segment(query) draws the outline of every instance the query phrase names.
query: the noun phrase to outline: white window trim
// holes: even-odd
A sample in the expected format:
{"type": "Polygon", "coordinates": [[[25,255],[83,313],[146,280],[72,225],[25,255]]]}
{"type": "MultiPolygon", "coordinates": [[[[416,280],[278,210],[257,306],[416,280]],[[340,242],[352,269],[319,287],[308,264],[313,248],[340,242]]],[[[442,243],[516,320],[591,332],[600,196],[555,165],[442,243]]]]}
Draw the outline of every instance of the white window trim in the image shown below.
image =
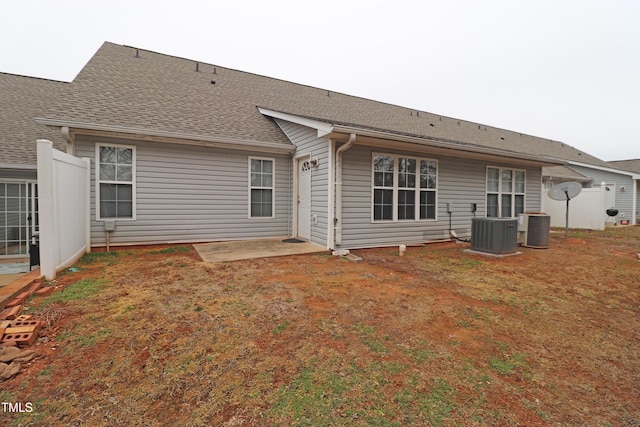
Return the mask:
{"type": "MultiPolygon", "coordinates": [[[[438,221],[438,208],[439,164],[437,159],[398,154],[378,152],[373,152],[371,158],[371,189],[370,202],[371,212],[370,219],[371,223],[386,223],[427,222],[433,222],[438,221]],[[375,174],[374,161],[376,156],[385,156],[394,158],[393,183],[393,200],[392,219],[382,219],[378,220],[374,219],[374,191],[376,188],[374,184],[374,178],[375,174]],[[398,196],[399,190],[406,190],[407,188],[399,188],[398,184],[399,167],[398,169],[399,158],[416,159],[416,165],[415,210],[414,219],[398,219],[398,196]],[[420,188],[420,161],[434,162],[436,165],[436,185],[434,189],[426,189],[426,190],[435,192],[435,218],[420,219],[420,193],[425,190],[420,188]]],[[[380,188],[391,189],[391,187],[378,187],[380,188]]]]}
{"type": "Polygon", "coordinates": [[[137,196],[136,179],[137,175],[136,146],[118,144],[102,143],[96,143],[95,150],[95,186],[94,190],[95,194],[95,211],[96,221],[135,221],[137,215],[136,202],[137,196]],[[117,183],[122,184],[127,182],[105,181],[100,181],[100,147],[110,147],[132,149],[132,179],[131,183],[132,187],[132,217],[128,218],[124,217],[102,217],[100,213],[100,183],[117,183]]]}
{"type": "Polygon", "coordinates": [[[275,217],[276,182],[276,158],[249,156],[248,159],[248,200],[247,204],[248,210],[247,215],[248,219],[253,220],[263,220],[274,219],[275,217]],[[272,216],[263,216],[255,217],[251,215],[251,189],[272,189],[272,216]],[[251,182],[251,160],[266,160],[272,162],[272,183],[271,187],[252,187],[251,182]]]}
{"type": "Polygon", "coordinates": [[[515,213],[515,196],[519,195],[523,195],[523,208],[526,212],[526,201],[527,179],[527,174],[525,169],[512,168],[506,167],[487,165],[485,173],[485,216],[488,217],[488,198],[489,194],[498,194],[498,214],[497,218],[507,218],[500,216],[502,209],[502,194],[509,194],[513,197],[512,201],[511,214],[510,218],[516,218],[515,213]],[[514,174],[512,175],[513,191],[509,192],[502,192],[502,182],[501,175],[503,170],[510,170],[514,174]],[[488,169],[498,169],[498,191],[496,192],[488,190],[488,169]],[[524,192],[515,192],[515,175],[517,171],[524,173],[524,192]]]}

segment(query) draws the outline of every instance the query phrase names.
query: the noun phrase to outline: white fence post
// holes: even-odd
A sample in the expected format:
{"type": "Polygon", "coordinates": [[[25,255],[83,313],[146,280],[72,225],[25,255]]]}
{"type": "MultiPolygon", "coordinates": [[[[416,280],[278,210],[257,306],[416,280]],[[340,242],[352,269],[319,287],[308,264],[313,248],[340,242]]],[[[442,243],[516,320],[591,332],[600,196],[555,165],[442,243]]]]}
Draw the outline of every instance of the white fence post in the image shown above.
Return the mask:
{"type": "Polygon", "coordinates": [[[91,169],[91,163],[89,158],[81,158],[85,163],[86,168],[85,179],[85,186],[86,184],[85,192],[86,202],[85,207],[86,227],[85,231],[86,235],[85,237],[86,253],[89,253],[91,250],[91,233],[90,229],[91,225],[90,202],[90,191],[91,169]]]}
{"type": "Polygon", "coordinates": [[[84,253],[88,252],[90,245],[89,231],[90,227],[90,194],[89,190],[90,174],[90,160],[81,159],[53,149],[52,142],[45,140],[37,140],[37,162],[40,228],[40,270],[47,280],[53,280],[57,272],[77,261],[84,253]]]}
{"type": "Polygon", "coordinates": [[[51,141],[45,140],[37,140],[37,170],[38,192],[39,231],[40,261],[40,270],[42,275],[44,275],[46,280],[52,280],[55,276],[56,271],[55,264],[55,221],[54,195],[53,152],[53,145],[51,141]]]}

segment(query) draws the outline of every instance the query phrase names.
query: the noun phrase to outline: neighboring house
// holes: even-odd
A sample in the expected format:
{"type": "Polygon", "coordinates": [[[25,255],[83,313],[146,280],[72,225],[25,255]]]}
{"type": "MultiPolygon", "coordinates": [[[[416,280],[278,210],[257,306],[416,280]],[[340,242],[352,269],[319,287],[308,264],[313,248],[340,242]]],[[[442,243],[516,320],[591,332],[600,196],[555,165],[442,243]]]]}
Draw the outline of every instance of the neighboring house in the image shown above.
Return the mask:
{"type": "Polygon", "coordinates": [[[611,161],[607,162],[613,167],[617,169],[629,171],[640,174],[640,159],[631,159],[629,160],[625,160],[611,161]]]}
{"type": "MultiPolygon", "coordinates": [[[[638,224],[638,204],[640,172],[633,170],[633,165],[637,166],[637,161],[606,162],[583,153],[580,157],[576,155],[564,158],[568,163],[564,166],[547,167],[543,168],[543,181],[547,190],[554,184],[570,181],[575,181],[581,183],[585,194],[577,197],[591,198],[583,201],[584,209],[580,212],[581,218],[576,218],[575,224],[580,228],[591,228],[600,229],[604,228],[606,222],[617,224],[624,222],[631,224],[638,224]],[[605,212],[610,208],[618,209],[618,215],[614,217],[608,217],[605,212]]],[[[564,224],[564,214],[553,208],[551,203],[543,197],[543,207],[558,218],[552,218],[552,225],[564,224]]]]}
{"type": "MultiPolygon", "coordinates": [[[[105,42],[49,111],[37,114],[36,122],[55,130],[66,137],[67,153],[91,159],[91,245],[99,246],[107,244],[120,245],[196,242],[294,236],[327,248],[358,248],[418,243],[451,239],[451,229],[463,237],[469,236],[472,217],[515,217],[520,212],[541,210],[542,167],[561,166],[569,156],[591,156],[558,142],[235,70],[105,42]]],[[[44,131],[35,138],[48,137],[44,131]]]]}
{"type": "Polygon", "coordinates": [[[65,150],[65,145],[59,132],[36,124],[34,118],[45,113],[52,101],[60,98],[68,83],[9,74],[0,73],[0,257],[24,257],[28,252],[29,240],[37,230],[36,151],[36,138],[49,138],[59,150],[65,150]]]}
{"type": "Polygon", "coordinates": [[[638,200],[640,200],[640,159],[632,159],[626,160],[611,161],[607,163],[611,164],[615,168],[621,170],[632,172],[634,173],[636,185],[635,186],[635,201],[636,199],[635,208],[635,225],[640,224],[640,206],[638,200]]]}

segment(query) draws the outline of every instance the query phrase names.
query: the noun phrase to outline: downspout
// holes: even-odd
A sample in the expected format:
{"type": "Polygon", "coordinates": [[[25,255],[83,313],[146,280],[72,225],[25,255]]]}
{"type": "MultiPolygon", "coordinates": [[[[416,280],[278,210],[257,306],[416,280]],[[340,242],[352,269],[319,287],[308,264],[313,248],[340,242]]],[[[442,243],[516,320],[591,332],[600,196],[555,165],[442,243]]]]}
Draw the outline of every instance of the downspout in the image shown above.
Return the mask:
{"type": "Polygon", "coordinates": [[[61,134],[63,138],[66,143],[66,150],[67,154],[74,155],[74,142],[72,137],[70,131],[69,127],[65,126],[64,126],[62,127],[61,128],[61,134]]]}
{"type": "Polygon", "coordinates": [[[292,204],[293,200],[292,194],[294,190],[294,185],[293,183],[296,172],[297,165],[294,157],[294,153],[291,153],[289,156],[290,165],[289,170],[290,171],[289,176],[288,207],[288,234],[290,237],[294,237],[294,229],[293,222],[294,224],[293,213],[295,211],[292,204]]]}
{"type": "Polygon", "coordinates": [[[631,224],[635,225],[639,225],[637,220],[640,215],[639,216],[638,205],[638,184],[640,180],[640,178],[638,179],[633,179],[633,183],[632,188],[633,186],[632,203],[632,208],[633,216],[631,224]]]}
{"type": "Polygon", "coordinates": [[[342,154],[347,150],[353,146],[356,140],[356,134],[351,132],[348,142],[337,149],[336,154],[335,189],[336,187],[335,196],[336,199],[335,204],[334,230],[335,236],[334,242],[336,246],[340,246],[342,239],[342,168],[343,164],[342,159],[342,154]]]}

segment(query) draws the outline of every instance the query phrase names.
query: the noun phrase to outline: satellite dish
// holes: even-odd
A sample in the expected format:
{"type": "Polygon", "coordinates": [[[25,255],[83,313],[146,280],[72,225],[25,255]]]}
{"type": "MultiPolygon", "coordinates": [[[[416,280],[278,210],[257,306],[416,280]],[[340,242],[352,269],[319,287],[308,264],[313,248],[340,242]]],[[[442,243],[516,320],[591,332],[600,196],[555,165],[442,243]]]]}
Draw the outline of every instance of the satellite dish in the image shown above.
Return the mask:
{"type": "Polygon", "coordinates": [[[582,185],[577,182],[565,182],[558,184],[554,184],[552,188],[547,193],[550,198],[561,201],[573,199],[580,193],[582,189],[582,185]]]}
{"type": "Polygon", "coordinates": [[[568,234],[569,222],[569,201],[574,198],[580,193],[582,189],[582,185],[577,182],[563,182],[553,186],[547,193],[550,198],[554,200],[562,201],[566,201],[566,214],[565,237],[566,238],[568,234]]]}

